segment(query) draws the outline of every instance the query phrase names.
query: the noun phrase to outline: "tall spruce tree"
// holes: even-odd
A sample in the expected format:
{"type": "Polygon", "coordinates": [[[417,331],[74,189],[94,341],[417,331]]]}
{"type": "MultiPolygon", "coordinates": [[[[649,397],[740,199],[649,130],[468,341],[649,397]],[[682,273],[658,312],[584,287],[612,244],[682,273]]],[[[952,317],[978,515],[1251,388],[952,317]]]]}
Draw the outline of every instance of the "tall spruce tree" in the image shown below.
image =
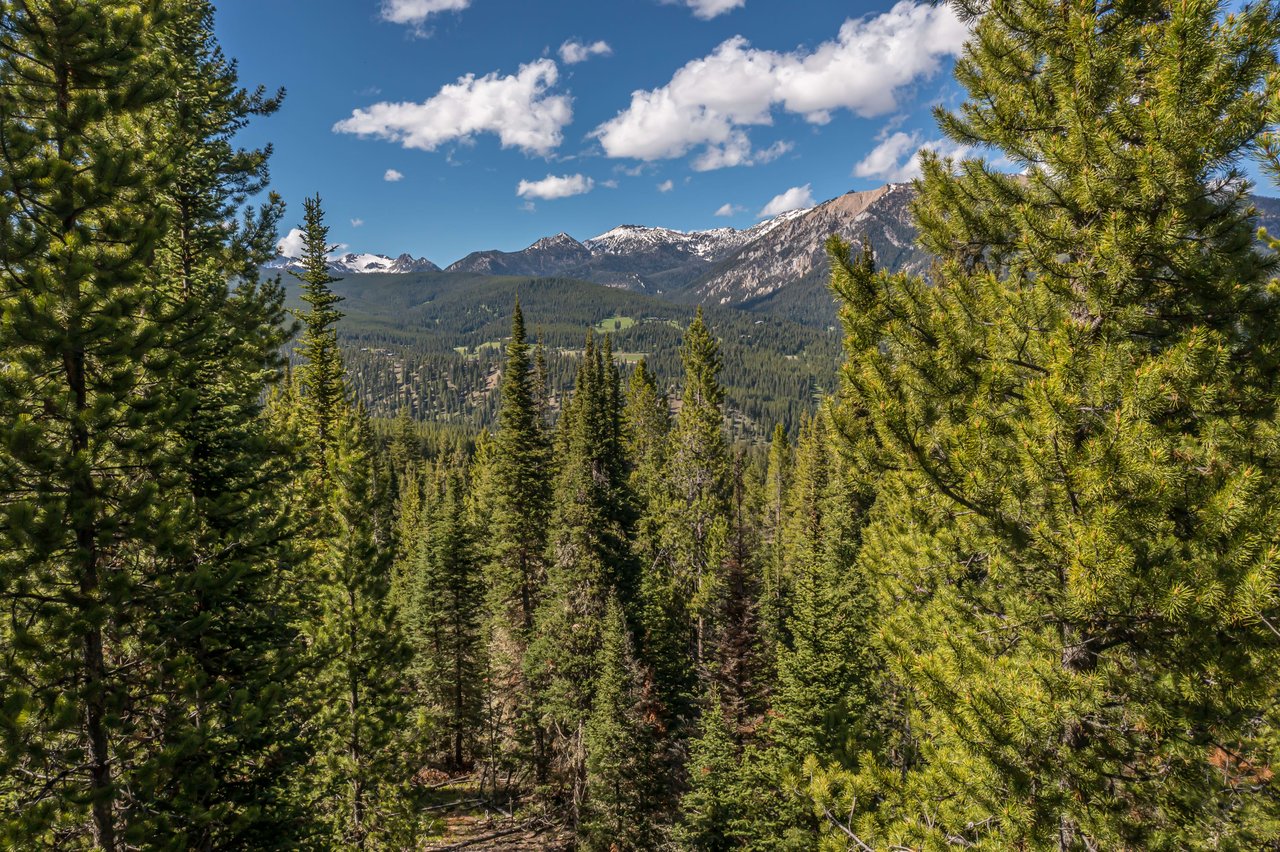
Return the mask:
{"type": "Polygon", "coordinates": [[[620,520],[627,501],[619,446],[616,373],[592,334],[588,335],[577,373],[573,395],[560,420],[557,444],[560,454],[553,503],[546,581],[526,662],[528,680],[537,693],[541,725],[556,737],[552,747],[557,781],[565,790],[572,824],[579,822],[586,781],[586,727],[590,716],[607,604],[618,588],[618,570],[628,562],[626,531],[620,520]]]}
{"type": "Polygon", "coordinates": [[[501,377],[498,422],[488,474],[486,578],[489,622],[489,656],[493,688],[494,722],[503,728],[507,757],[531,769],[538,783],[546,782],[549,763],[546,732],[537,720],[525,674],[524,659],[532,635],[544,578],[550,503],[550,446],[542,417],[544,389],[539,387],[531,360],[522,310],[517,298],[513,311],[512,328],[501,377]]]}
{"type": "Polygon", "coordinates": [[[336,443],[336,436],[347,413],[348,395],[336,325],[343,315],[337,306],[343,300],[328,286],[338,280],[329,273],[328,259],[331,249],[321,201],[319,195],[304,200],[302,272],[289,272],[302,282],[301,298],[307,307],[297,315],[306,328],[297,346],[297,355],[302,362],[296,371],[303,403],[303,418],[313,456],[312,468],[323,479],[327,477],[329,456],[336,443]]]}
{"type": "Polygon", "coordinates": [[[611,596],[606,609],[595,678],[592,710],[585,733],[586,771],[585,808],[579,835],[588,849],[615,850],[645,850],[657,848],[663,840],[659,769],[655,756],[655,733],[647,715],[642,672],[634,656],[624,610],[616,598],[611,596]]]}
{"type": "Polygon", "coordinates": [[[476,754],[476,743],[482,728],[484,656],[482,615],[484,594],[472,528],[466,516],[466,484],[460,459],[453,459],[435,473],[414,534],[418,538],[414,560],[405,579],[408,589],[404,620],[414,648],[413,674],[430,716],[429,730],[438,732],[426,756],[457,772],[468,767],[476,754]]]}
{"type": "Polygon", "coordinates": [[[763,570],[760,608],[761,612],[762,636],[767,660],[773,665],[781,646],[786,642],[785,624],[789,611],[789,589],[784,576],[784,562],[785,550],[782,534],[794,460],[793,451],[785,428],[778,423],[772,436],[767,457],[760,530],[763,570]]]}
{"type": "Polygon", "coordinates": [[[719,347],[699,311],[685,334],[681,354],[685,372],[682,403],[670,435],[663,500],[660,510],[660,558],[648,585],[650,598],[645,604],[651,620],[645,628],[655,646],[677,657],[666,661],[672,681],[662,685],[665,699],[679,712],[687,712],[695,692],[695,678],[705,677],[713,655],[713,640],[729,526],[731,486],[729,450],[724,428],[724,392],[718,381],[720,366],[719,347]]]}
{"type": "Polygon", "coordinates": [[[792,598],[784,626],[789,640],[779,653],[770,738],[789,762],[798,763],[813,753],[836,765],[850,766],[859,749],[868,747],[867,735],[874,706],[873,657],[871,653],[871,594],[857,561],[860,525],[864,521],[868,502],[841,456],[828,412],[825,406],[805,421],[799,440],[782,535],[784,573],[792,598]]]}
{"type": "Polygon", "coordinates": [[[376,456],[370,425],[362,406],[351,406],[335,327],[341,318],[325,262],[329,248],[319,197],[306,200],[303,233],[305,311],[298,353],[305,361],[299,366],[298,415],[310,465],[302,498],[313,515],[309,575],[302,588],[306,604],[302,626],[310,649],[308,688],[298,706],[311,717],[308,731],[313,771],[297,779],[298,797],[312,809],[319,823],[317,841],[355,848],[394,848],[410,835],[413,820],[406,807],[405,786],[412,771],[405,763],[409,751],[403,735],[407,713],[405,676],[411,653],[401,631],[402,623],[391,600],[391,565],[395,555],[387,471],[376,456]]]}
{"type": "Polygon", "coordinates": [[[842,828],[872,846],[1086,849],[1254,848],[1272,841],[1254,822],[1276,805],[1255,729],[1275,700],[1277,564],[1277,301],[1266,281],[1276,263],[1257,249],[1240,159],[1265,151],[1274,102],[1280,15],[1272,2],[1233,10],[1218,2],[1106,4],[1008,2],[955,4],[974,28],[956,72],[970,96],[957,113],[939,112],[942,128],[954,141],[1001,150],[1024,174],[1007,176],[976,160],[957,165],[925,153],[915,212],[923,247],[939,258],[929,278],[878,273],[838,243],[833,246],[833,282],[842,299],[848,351],[847,393],[869,420],[883,476],[860,559],[878,580],[889,669],[911,694],[909,721],[921,751],[904,773],[874,773],[848,797],[859,804],[842,828]]]}
{"type": "Polygon", "coordinates": [[[261,207],[241,207],[245,199],[265,189],[270,149],[235,149],[231,137],[255,117],[273,114],[281,99],[239,87],[235,66],[222,53],[213,35],[213,10],[207,2],[170,4],[160,39],[170,86],[146,141],[173,158],[173,178],[156,197],[170,217],[152,268],[155,288],[186,307],[175,332],[193,345],[187,372],[171,391],[188,402],[177,428],[191,510],[189,551],[155,582],[165,605],[149,619],[154,643],[168,648],[149,733],[168,753],[168,765],[134,794],[148,801],[146,834],[177,847],[199,848],[287,841],[303,820],[284,797],[286,773],[304,759],[285,698],[299,659],[294,609],[297,516],[280,496],[296,472],[291,442],[262,416],[263,389],[281,376],[280,348],[286,339],[282,291],[276,282],[260,283],[257,268],[274,254],[274,234],[283,206],[273,194],[261,207]]]}
{"type": "Polygon", "coordinates": [[[391,549],[379,541],[374,507],[378,498],[371,436],[363,410],[350,411],[328,434],[336,443],[329,460],[329,527],[316,556],[318,616],[308,630],[317,662],[314,678],[316,771],[304,779],[307,794],[324,824],[324,841],[345,848],[401,848],[414,834],[404,789],[413,770],[406,762],[409,750],[403,736],[409,710],[404,679],[411,655],[390,600],[391,549]]]}

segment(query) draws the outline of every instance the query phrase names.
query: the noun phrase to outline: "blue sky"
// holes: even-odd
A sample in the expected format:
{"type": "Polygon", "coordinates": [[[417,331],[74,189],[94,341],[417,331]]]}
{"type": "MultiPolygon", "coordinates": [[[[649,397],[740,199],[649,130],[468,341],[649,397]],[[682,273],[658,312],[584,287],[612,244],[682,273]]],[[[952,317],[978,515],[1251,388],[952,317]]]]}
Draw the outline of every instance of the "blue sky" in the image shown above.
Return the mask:
{"type": "Polygon", "coordinates": [[[273,185],[291,205],[287,225],[296,224],[304,195],[323,195],[333,240],[363,251],[424,256],[443,266],[478,248],[513,250],[561,230],[583,240],[624,222],[689,229],[750,226],[763,214],[910,177],[912,155],[920,145],[941,144],[929,108],[959,99],[950,69],[964,33],[947,8],[909,2],[862,5],[824,0],[626,0],[551,2],[484,0],[227,0],[218,11],[218,33],[225,52],[239,61],[242,83],[288,89],[283,110],[244,132],[245,143],[273,142],[273,185]]]}

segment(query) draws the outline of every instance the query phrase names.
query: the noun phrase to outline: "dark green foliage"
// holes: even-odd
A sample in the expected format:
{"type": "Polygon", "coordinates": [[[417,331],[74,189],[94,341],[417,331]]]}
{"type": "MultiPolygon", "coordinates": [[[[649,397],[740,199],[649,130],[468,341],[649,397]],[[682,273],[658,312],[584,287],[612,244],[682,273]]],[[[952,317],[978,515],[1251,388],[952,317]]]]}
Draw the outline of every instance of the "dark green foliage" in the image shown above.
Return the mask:
{"type": "Polygon", "coordinates": [[[308,627],[308,639],[317,665],[309,683],[316,714],[311,721],[316,751],[313,771],[303,780],[305,796],[316,810],[325,841],[346,848],[399,848],[411,830],[403,789],[411,772],[406,763],[408,751],[404,738],[409,708],[404,682],[410,652],[389,599],[391,548],[378,538],[376,521],[377,483],[369,433],[362,414],[350,411],[330,434],[336,443],[330,457],[328,511],[330,522],[314,561],[317,616],[308,627]]]}
{"type": "Polygon", "coordinates": [[[466,516],[466,482],[457,461],[435,471],[414,527],[408,532],[414,545],[405,582],[407,589],[404,622],[414,650],[413,676],[428,718],[426,756],[456,772],[467,768],[475,758],[482,721],[484,656],[481,603],[484,593],[473,532],[466,516]]]}
{"type": "Polygon", "coordinates": [[[586,775],[585,802],[580,835],[588,849],[645,850],[656,848],[662,839],[659,765],[655,757],[656,744],[639,665],[635,658],[623,609],[616,598],[611,597],[605,613],[594,682],[593,707],[585,729],[586,775]]]}
{"type": "Polygon", "coordinates": [[[676,837],[682,848],[708,852],[738,848],[742,843],[739,821],[742,814],[739,798],[739,751],[722,709],[720,695],[714,690],[706,695],[696,737],[691,741],[688,768],[688,790],[680,800],[676,837]]]}
{"type": "Polygon", "coordinates": [[[533,632],[546,570],[547,531],[550,513],[551,457],[546,425],[540,416],[542,395],[528,346],[522,312],[517,301],[501,381],[499,423],[485,477],[484,527],[489,531],[485,553],[490,667],[494,686],[494,723],[502,730],[503,750],[516,761],[532,767],[538,783],[545,783],[549,769],[548,734],[537,717],[525,676],[525,657],[533,632]]]}
{"type": "Polygon", "coordinates": [[[587,339],[573,396],[560,422],[556,445],[559,457],[547,558],[547,577],[526,662],[527,676],[537,695],[542,725],[556,736],[552,746],[557,781],[567,789],[573,814],[578,814],[585,788],[585,727],[590,714],[607,601],[618,593],[620,573],[629,576],[627,534],[622,522],[628,499],[619,433],[617,374],[606,347],[598,347],[592,334],[587,339]]]}
{"type": "MultiPolygon", "coordinates": [[[[686,372],[682,403],[670,434],[663,498],[657,512],[660,525],[660,553],[656,573],[654,611],[667,611],[670,623],[660,628],[673,634],[669,642],[683,642],[685,662],[699,676],[704,676],[713,653],[716,611],[722,580],[721,563],[726,554],[730,511],[730,456],[724,429],[723,390],[717,379],[720,367],[719,347],[699,313],[688,329],[681,352],[686,372]]],[[[673,701],[688,700],[678,691],[690,688],[688,680],[670,684],[673,701]]]]}
{"type": "Polygon", "coordinates": [[[5,744],[0,756],[0,836],[7,847],[187,848],[286,837],[292,817],[281,800],[281,732],[287,737],[279,685],[291,670],[278,651],[292,641],[284,590],[268,582],[288,573],[292,521],[273,497],[292,474],[287,446],[258,418],[260,399],[279,368],[281,294],[254,281],[279,213],[274,200],[228,229],[236,204],[259,189],[267,152],[233,152],[225,138],[250,117],[272,112],[276,102],[244,93],[214,44],[205,4],[51,2],[0,3],[0,192],[0,346],[6,367],[0,380],[0,414],[7,427],[0,463],[0,588],[5,616],[0,628],[0,694],[5,744]],[[248,278],[231,294],[227,277],[248,278]]]}
{"type": "Polygon", "coordinates": [[[297,347],[297,353],[302,362],[296,371],[311,451],[317,455],[312,466],[324,476],[328,456],[335,443],[335,436],[346,407],[347,395],[342,357],[338,346],[337,325],[343,314],[335,307],[343,300],[328,286],[338,280],[329,274],[327,259],[331,249],[319,195],[304,200],[304,217],[302,229],[304,272],[293,273],[302,283],[302,300],[308,307],[296,315],[305,327],[297,347]]]}
{"type": "Polygon", "coordinates": [[[851,472],[840,455],[827,411],[821,408],[802,428],[788,499],[787,518],[782,531],[783,569],[790,595],[784,625],[787,640],[779,650],[770,739],[787,759],[796,764],[812,753],[846,765],[856,756],[848,751],[867,747],[874,688],[870,594],[856,558],[867,507],[851,472]]]}

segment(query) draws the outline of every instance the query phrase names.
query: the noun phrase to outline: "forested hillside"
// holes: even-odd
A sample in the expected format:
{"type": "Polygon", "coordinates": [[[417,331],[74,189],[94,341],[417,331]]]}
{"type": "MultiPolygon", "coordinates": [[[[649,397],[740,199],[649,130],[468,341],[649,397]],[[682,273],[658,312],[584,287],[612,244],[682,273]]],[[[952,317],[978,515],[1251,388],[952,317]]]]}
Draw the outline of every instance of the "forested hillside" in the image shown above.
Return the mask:
{"type": "MultiPolygon", "coordinates": [[[[587,329],[609,335],[622,363],[632,365],[644,358],[665,392],[676,389],[680,375],[679,344],[694,308],[574,280],[493,277],[454,273],[348,276],[331,284],[343,300],[343,317],[338,326],[353,389],[374,416],[394,417],[403,409],[416,419],[476,428],[494,426],[498,403],[497,381],[510,328],[512,304],[520,297],[530,319],[530,334],[544,342],[553,412],[570,390],[587,329]]],[[[839,362],[839,336],[834,329],[813,329],[784,320],[725,308],[708,310],[707,319],[726,349],[724,375],[734,435],[763,441],[776,423],[793,429],[818,398],[834,390],[839,362]]],[[[298,304],[298,283],[290,276],[286,281],[291,306],[298,304]]]]}
{"type": "Polygon", "coordinates": [[[213,34],[213,7],[204,0],[0,0],[0,796],[0,846],[17,850],[271,849],[906,850],[1280,850],[1280,405],[1280,242],[1261,235],[1244,162],[1280,181],[1280,5],[955,0],[972,31],[954,71],[967,100],[936,118],[948,138],[988,157],[955,162],[924,149],[910,208],[930,270],[879,268],[873,251],[833,236],[824,244],[840,335],[726,307],[687,308],[574,280],[423,273],[338,279],[321,197],[289,210],[269,189],[269,148],[237,148],[237,132],[278,112],[283,94],[244,88],[213,34]],[[264,274],[283,223],[298,223],[302,253],[286,284],[264,274]]]}

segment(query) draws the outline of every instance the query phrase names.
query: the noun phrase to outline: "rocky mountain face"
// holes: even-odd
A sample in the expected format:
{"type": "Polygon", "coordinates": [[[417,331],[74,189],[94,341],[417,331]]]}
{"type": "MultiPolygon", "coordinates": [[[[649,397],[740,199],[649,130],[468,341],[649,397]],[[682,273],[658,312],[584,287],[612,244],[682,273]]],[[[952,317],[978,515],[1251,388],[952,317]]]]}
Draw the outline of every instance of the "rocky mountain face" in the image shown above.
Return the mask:
{"type": "MultiPolygon", "coordinates": [[[[829,268],[824,245],[833,233],[859,248],[869,240],[881,269],[922,270],[928,261],[915,245],[915,230],[909,208],[915,190],[908,184],[890,184],[873,190],[848,193],[811,208],[788,212],[747,229],[722,228],[691,232],[626,224],[581,242],[564,233],[543,238],[519,252],[486,251],[472,253],[446,268],[446,272],[486,275],[572,278],[687,303],[715,304],[769,313],[811,325],[833,326],[837,314],[827,286],[829,268]]],[[[333,274],[435,272],[439,268],[427,259],[351,253],[331,260],[333,274]]],[[[1256,197],[1260,225],[1280,235],[1280,199],[1256,197]]],[[[273,266],[296,269],[297,260],[281,257],[273,266]]]]}
{"type": "Polygon", "coordinates": [[[519,252],[476,252],[448,267],[446,271],[485,274],[559,276],[663,296],[683,302],[712,302],[729,306],[766,307],[808,322],[825,322],[835,317],[825,285],[828,272],[824,243],[833,232],[858,244],[870,238],[883,265],[897,269],[922,264],[923,259],[915,249],[908,205],[912,191],[908,184],[891,184],[872,191],[849,193],[812,208],[788,212],[744,230],[729,228],[692,232],[627,224],[580,243],[564,233],[541,240],[519,252]]]}

